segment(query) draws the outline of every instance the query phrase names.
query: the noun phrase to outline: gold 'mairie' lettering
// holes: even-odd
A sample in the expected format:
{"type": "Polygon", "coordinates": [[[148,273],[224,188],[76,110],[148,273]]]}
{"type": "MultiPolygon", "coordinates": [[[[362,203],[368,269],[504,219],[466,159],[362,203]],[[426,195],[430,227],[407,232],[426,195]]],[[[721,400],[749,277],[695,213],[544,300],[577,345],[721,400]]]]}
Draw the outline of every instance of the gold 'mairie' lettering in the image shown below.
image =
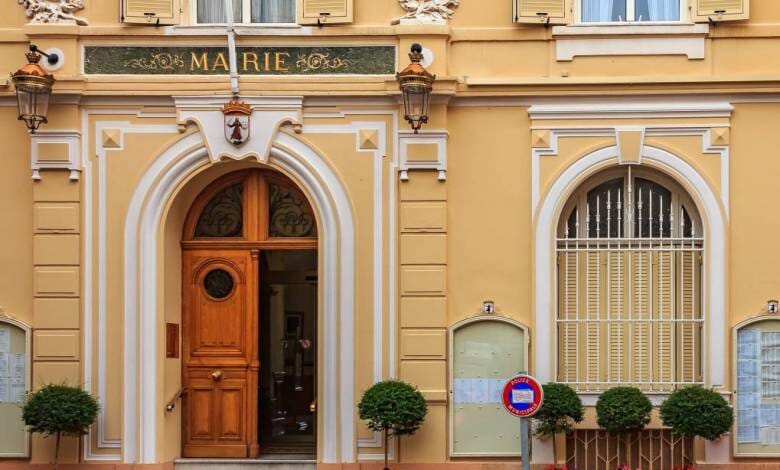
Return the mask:
{"type": "Polygon", "coordinates": [[[219,67],[223,68],[226,72],[228,70],[228,66],[227,61],[223,52],[219,52],[217,55],[216,59],[213,66],[212,71],[214,71],[219,67]]]}
{"type": "Polygon", "coordinates": [[[252,52],[243,52],[243,71],[246,72],[248,71],[248,65],[253,63],[255,72],[259,72],[258,57],[256,53],[252,52]]]}
{"type": "Polygon", "coordinates": [[[275,52],[275,71],[280,72],[286,72],[290,70],[285,63],[285,57],[289,57],[291,54],[284,52],[275,52]]]}
{"type": "Polygon", "coordinates": [[[199,68],[205,71],[209,70],[208,69],[208,56],[207,52],[202,52],[199,59],[195,52],[191,52],[191,62],[190,69],[191,71],[199,68]]]}

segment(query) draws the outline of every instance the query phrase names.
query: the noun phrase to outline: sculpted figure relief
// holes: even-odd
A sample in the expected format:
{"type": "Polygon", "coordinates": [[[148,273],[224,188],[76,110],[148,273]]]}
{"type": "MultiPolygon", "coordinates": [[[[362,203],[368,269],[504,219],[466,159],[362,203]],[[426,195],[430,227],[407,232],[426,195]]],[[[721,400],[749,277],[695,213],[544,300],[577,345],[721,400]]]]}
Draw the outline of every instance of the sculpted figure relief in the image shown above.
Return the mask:
{"type": "Polygon", "coordinates": [[[83,26],[88,24],[85,19],[76,16],[72,13],[84,8],[84,0],[17,0],[18,4],[22,5],[25,10],[25,14],[34,23],[58,23],[62,21],[71,21],[83,26]]]}
{"type": "Polygon", "coordinates": [[[408,21],[423,23],[444,23],[456,12],[451,8],[459,6],[460,0],[399,0],[400,4],[408,13],[399,19],[400,23],[408,21]]]}

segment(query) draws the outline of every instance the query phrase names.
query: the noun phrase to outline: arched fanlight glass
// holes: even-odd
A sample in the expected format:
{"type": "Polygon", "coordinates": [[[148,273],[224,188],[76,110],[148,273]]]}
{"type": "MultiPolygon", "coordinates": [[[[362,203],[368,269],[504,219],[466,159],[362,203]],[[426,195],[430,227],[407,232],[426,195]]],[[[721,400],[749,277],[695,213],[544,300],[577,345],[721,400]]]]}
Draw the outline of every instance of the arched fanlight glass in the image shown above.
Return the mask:
{"type": "Polygon", "coordinates": [[[18,119],[24,121],[30,131],[34,133],[42,123],[47,123],[47,114],[53,86],[55,81],[54,77],[43,68],[39,64],[42,55],[46,56],[49,64],[54,65],[60,60],[56,54],[47,54],[38,50],[35,45],[31,45],[26,55],[28,63],[11,75],[15,88],[18,104],[18,119]]]}
{"type": "Polygon", "coordinates": [[[405,113],[405,118],[411,126],[415,133],[428,121],[431,95],[436,76],[427,71],[421,63],[423,59],[422,46],[418,44],[413,44],[409,56],[412,63],[396,76],[403,98],[405,113]]]}

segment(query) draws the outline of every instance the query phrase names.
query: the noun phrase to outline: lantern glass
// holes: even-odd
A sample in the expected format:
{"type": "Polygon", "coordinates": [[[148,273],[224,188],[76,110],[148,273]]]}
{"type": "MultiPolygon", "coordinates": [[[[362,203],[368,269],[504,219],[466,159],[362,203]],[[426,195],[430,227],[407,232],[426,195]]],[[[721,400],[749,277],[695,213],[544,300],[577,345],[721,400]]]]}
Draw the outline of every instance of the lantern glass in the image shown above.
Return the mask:
{"type": "Polygon", "coordinates": [[[50,88],[36,84],[22,83],[17,83],[16,90],[19,114],[19,119],[24,120],[30,130],[37,130],[41,123],[47,123],[47,115],[51,92],[50,88]]]}
{"type": "Polygon", "coordinates": [[[431,91],[430,87],[417,85],[408,85],[403,88],[403,94],[406,119],[410,122],[413,130],[418,131],[423,124],[427,123],[430,104],[430,97],[431,91]]]}

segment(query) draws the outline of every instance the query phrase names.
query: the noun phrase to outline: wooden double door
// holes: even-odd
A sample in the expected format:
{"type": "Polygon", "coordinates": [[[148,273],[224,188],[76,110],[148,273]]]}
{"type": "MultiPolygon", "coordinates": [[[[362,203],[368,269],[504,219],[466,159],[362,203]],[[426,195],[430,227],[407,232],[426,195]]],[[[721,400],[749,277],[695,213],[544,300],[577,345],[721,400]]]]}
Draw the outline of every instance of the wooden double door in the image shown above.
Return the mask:
{"type": "MultiPolygon", "coordinates": [[[[271,284],[274,276],[289,277],[293,269],[268,267],[277,259],[297,259],[301,256],[273,256],[273,253],[309,253],[316,260],[316,227],[311,209],[303,195],[282,177],[257,170],[250,170],[227,175],[206,188],[193,205],[186,223],[182,244],[182,310],[183,316],[182,379],[185,390],[183,401],[182,436],[184,457],[236,458],[256,457],[260,452],[265,410],[274,410],[288,421],[309,431],[307,435],[316,436],[312,407],[310,416],[287,417],[287,410],[277,410],[281,398],[273,396],[271,376],[281,377],[281,385],[294,379],[302,383],[304,357],[312,364],[315,348],[306,356],[299,346],[295,356],[299,369],[285,369],[284,361],[275,371],[263,369],[262,358],[275,358],[278,354],[263,349],[302,345],[310,349],[316,338],[316,331],[312,326],[307,339],[300,336],[304,321],[316,323],[316,264],[314,268],[314,306],[297,315],[299,337],[285,340],[283,333],[261,332],[262,327],[282,330],[287,319],[270,321],[272,315],[285,316],[285,300],[276,301],[278,313],[271,306],[275,290],[271,284]],[[277,408],[264,406],[261,395],[270,395],[277,408]]],[[[304,394],[298,393],[294,398],[300,403],[316,395],[314,375],[312,371],[304,394]]],[[[287,304],[302,296],[300,289],[290,287],[287,304]]]]}

